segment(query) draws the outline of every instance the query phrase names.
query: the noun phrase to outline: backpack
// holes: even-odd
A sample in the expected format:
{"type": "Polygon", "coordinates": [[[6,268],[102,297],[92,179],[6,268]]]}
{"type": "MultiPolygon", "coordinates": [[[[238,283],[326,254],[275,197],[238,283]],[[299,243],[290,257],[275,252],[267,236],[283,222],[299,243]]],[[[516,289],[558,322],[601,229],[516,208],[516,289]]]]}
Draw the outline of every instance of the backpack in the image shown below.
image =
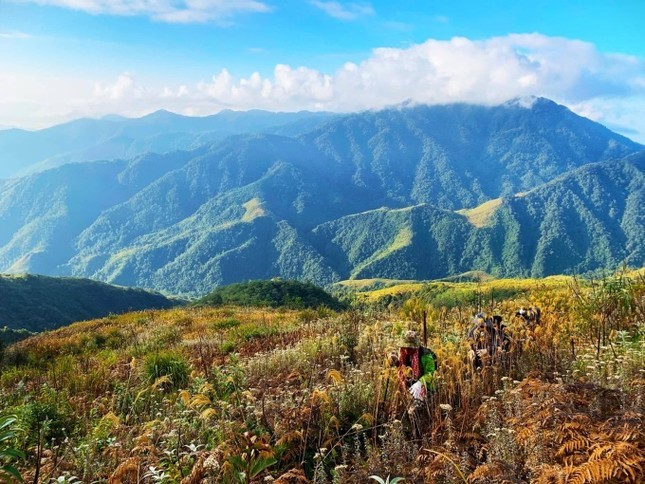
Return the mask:
{"type": "Polygon", "coordinates": [[[420,357],[424,355],[428,355],[429,354],[433,358],[435,365],[435,371],[437,371],[439,366],[439,361],[437,356],[435,352],[428,348],[424,347],[420,347],[420,357]]]}

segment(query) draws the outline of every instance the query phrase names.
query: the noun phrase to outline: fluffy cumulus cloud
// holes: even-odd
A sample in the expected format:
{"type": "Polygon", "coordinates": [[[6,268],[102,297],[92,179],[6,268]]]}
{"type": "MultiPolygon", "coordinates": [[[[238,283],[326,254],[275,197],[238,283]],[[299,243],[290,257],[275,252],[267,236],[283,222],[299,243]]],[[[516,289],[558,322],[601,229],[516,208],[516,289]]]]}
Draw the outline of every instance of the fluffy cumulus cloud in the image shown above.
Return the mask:
{"type": "Polygon", "coordinates": [[[170,23],[193,23],[218,21],[236,14],[246,12],[268,12],[271,8],[265,3],[258,0],[14,0],[29,3],[62,7],[83,11],[93,14],[104,14],[128,16],[147,16],[155,20],[170,23]]]}
{"type": "Polygon", "coordinates": [[[128,73],[124,73],[119,75],[115,83],[105,86],[100,83],[96,83],[94,89],[94,97],[98,99],[116,100],[120,100],[136,98],[141,98],[146,92],[145,88],[138,86],[132,74],[128,73]]]}
{"type": "MultiPolygon", "coordinates": [[[[601,53],[590,43],[535,34],[498,37],[479,41],[457,38],[445,41],[431,40],[405,48],[382,48],[374,50],[369,58],[360,63],[347,62],[334,73],[325,73],[308,67],[277,64],[270,76],[262,76],[257,72],[237,77],[227,70],[222,70],[210,79],[197,82],[186,80],[179,86],[141,86],[132,74],[122,74],[110,83],[92,84],[83,100],[77,90],[58,106],[60,117],[65,109],[94,115],[115,112],[128,115],[140,115],[155,109],[164,108],[187,114],[209,114],[225,108],[238,109],[258,108],[287,111],[304,109],[346,112],[384,107],[405,102],[434,104],[456,102],[495,104],[517,97],[544,96],[564,104],[579,113],[601,122],[640,141],[645,142],[645,59],[630,56],[601,53]]],[[[0,96],[0,113],[4,104],[0,96]]],[[[57,100],[66,99],[62,94],[57,100]]]]}
{"type": "Polygon", "coordinates": [[[262,78],[257,72],[246,78],[235,79],[228,71],[223,71],[208,82],[199,83],[197,90],[211,105],[241,109],[256,107],[287,110],[302,109],[348,111],[377,108],[407,102],[434,104],[456,102],[495,104],[517,97],[544,96],[565,104],[580,113],[625,131],[630,127],[639,131],[637,138],[645,141],[645,74],[645,60],[637,57],[601,53],[591,43],[536,34],[503,36],[477,42],[460,37],[447,41],[430,40],[405,49],[391,48],[376,49],[368,59],[359,64],[348,62],[332,75],[304,67],[294,68],[284,65],[276,65],[273,76],[262,78]]]}

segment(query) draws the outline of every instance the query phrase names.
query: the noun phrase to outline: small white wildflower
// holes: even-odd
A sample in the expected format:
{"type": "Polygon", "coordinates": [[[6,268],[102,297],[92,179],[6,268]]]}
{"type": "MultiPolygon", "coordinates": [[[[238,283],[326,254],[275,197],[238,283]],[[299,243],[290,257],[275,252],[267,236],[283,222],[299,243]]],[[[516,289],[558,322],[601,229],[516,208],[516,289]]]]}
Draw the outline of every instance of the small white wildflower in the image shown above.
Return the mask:
{"type": "Polygon", "coordinates": [[[448,404],[441,404],[439,405],[441,409],[447,412],[450,412],[452,410],[452,406],[448,404]]]}
{"type": "Polygon", "coordinates": [[[218,460],[215,456],[211,454],[204,460],[203,467],[208,470],[212,471],[217,472],[220,470],[220,464],[218,460]]]}

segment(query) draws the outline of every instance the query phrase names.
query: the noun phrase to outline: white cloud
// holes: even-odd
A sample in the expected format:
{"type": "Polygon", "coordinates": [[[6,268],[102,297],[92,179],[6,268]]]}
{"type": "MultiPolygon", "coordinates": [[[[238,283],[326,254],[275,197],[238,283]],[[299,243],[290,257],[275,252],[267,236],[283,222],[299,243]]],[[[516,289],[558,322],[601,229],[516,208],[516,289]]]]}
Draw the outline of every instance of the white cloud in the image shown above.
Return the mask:
{"type": "Polygon", "coordinates": [[[29,34],[22,32],[0,32],[0,39],[17,40],[25,40],[33,38],[33,36],[29,34]]]}
{"type": "Polygon", "coordinates": [[[113,84],[104,86],[99,83],[95,83],[94,94],[95,98],[100,99],[118,100],[137,99],[142,97],[146,93],[146,89],[137,85],[131,73],[122,73],[113,84]]]}
{"type": "Polygon", "coordinates": [[[291,111],[304,109],[346,112],[383,107],[409,101],[432,104],[459,102],[494,104],[513,98],[535,95],[547,97],[566,105],[576,112],[606,124],[641,142],[645,142],[645,58],[601,53],[590,43],[535,34],[505,36],[476,41],[458,37],[447,41],[430,40],[407,48],[376,48],[369,58],[360,63],[347,62],[334,73],[324,73],[306,66],[294,67],[278,63],[269,77],[255,71],[246,77],[239,77],[224,69],[207,81],[195,82],[185,78],[179,86],[140,85],[132,74],[124,73],[111,82],[98,83],[87,81],[84,87],[71,89],[60,83],[49,84],[48,80],[7,83],[0,77],[0,124],[17,124],[17,116],[24,125],[36,117],[33,109],[17,109],[15,103],[16,93],[22,93],[23,101],[38,105],[41,119],[68,118],[72,116],[114,113],[136,116],[162,108],[186,114],[210,114],[225,108],[291,111]]]}
{"type": "Polygon", "coordinates": [[[341,4],[340,2],[334,1],[310,0],[310,4],[321,10],[331,17],[342,20],[355,20],[361,17],[374,15],[375,13],[374,8],[369,3],[356,3],[352,2],[341,4]]]}
{"type": "Polygon", "coordinates": [[[220,21],[236,14],[249,12],[253,13],[268,12],[271,8],[265,3],[258,0],[13,0],[20,2],[54,6],[83,11],[92,14],[103,14],[123,16],[146,16],[158,21],[170,23],[200,23],[220,21]]]}

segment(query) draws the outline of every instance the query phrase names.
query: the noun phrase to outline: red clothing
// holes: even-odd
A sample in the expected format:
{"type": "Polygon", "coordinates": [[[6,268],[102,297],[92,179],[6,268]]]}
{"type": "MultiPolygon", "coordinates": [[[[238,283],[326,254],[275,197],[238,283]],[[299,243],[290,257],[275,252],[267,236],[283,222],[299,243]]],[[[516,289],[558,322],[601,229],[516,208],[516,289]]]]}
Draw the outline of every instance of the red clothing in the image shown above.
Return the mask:
{"type": "Polygon", "coordinates": [[[411,377],[406,377],[404,370],[405,366],[412,368],[412,377],[413,381],[418,380],[422,375],[420,360],[420,353],[419,348],[411,348],[401,347],[399,357],[399,366],[398,373],[399,379],[404,386],[406,387],[407,379],[411,377]]]}

